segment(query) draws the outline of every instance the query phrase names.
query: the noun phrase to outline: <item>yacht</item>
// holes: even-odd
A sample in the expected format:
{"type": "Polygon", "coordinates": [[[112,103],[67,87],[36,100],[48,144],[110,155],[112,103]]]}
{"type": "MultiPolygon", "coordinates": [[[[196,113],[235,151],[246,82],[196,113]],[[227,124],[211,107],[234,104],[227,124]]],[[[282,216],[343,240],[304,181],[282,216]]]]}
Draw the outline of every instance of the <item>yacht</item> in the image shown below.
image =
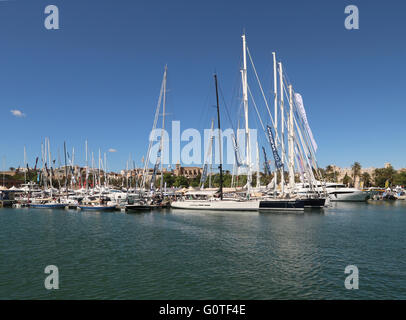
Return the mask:
{"type": "MultiPolygon", "coordinates": [[[[219,172],[220,170],[220,186],[219,191],[200,190],[187,192],[183,199],[174,201],[171,203],[171,207],[177,209],[207,210],[232,211],[258,211],[260,201],[237,196],[233,197],[227,197],[227,195],[223,196],[223,175],[222,162],[220,158],[219,172]]],[[[216,93],[217,111],[217,115],[219,134],[219,141],[221,141],[220,113],[218,89],[217,76],[215,73],[214,78],[216,93]]],[[[219,150],[221,155],[221,145],[219,143],[219,150]]],[[[245,39],[244,41],[244,51],[245,49],[245,39]]],[[[244,69],[246,72],[246,68],[244,65],[244,69]]]]}
{"type": "Polygon", "coordinates": [[[346,201],[363,202],[367,200],[370,196],[369,192],[361,190],[354,188],[347,187],[346,185],[337,183],[326,183],[325,185],[319,182],[318,182],[316,187],[311,190],[308,184],[302,184],[300,183],[296,184],[297,194],[304,194],[314,192],[321,193],[325,192],[329,195],[330,201],[346,201]]]}
{"type": "Polygon", "coordinates": [[[329,194],[331,201],[347,201],[362,202],[366,201],[369,197],[370,196],[368,192],[353,188],[348,187],[343,184],[331,183],[326,183],[326,189],[328,194],[329,194]]]}
{"type": "Polygon", "coordinates": [[[196,190],[198,191],[190,191],[185,194],[185,199],[174,201],[171,203],[171,207],[177,209],[211,210],[216,211],[216,210],[223,211],[257,211],[259,207],[260,200],[249,200],[237,198],[219,198],[215,197],[216,191],[196,190]]]}

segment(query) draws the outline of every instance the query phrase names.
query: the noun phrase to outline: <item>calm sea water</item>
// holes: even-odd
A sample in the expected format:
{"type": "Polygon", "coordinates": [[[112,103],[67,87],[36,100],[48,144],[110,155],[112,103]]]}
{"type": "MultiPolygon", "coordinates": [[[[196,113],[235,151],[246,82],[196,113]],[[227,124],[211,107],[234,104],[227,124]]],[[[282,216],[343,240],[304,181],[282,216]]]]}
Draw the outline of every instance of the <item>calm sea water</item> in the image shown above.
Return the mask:
{"type": "Polygon", "coordinates": [[[129,214],[117,212],[93,213],[79,212],[72,210],[0,209],[0,299],[406,299],[406,201],[361,204],[341,203],[321,211],[310,211],[303,214],[219,213],[211,212],[162,211],[149,213],[129,214]],[[60,289],[49,291],[44,288],[44,267],[55,264],[59,269],[60,289]],[[344,285],[346,265],[356,265],[359,270],[359,290],[347,290],[344,285]]]}

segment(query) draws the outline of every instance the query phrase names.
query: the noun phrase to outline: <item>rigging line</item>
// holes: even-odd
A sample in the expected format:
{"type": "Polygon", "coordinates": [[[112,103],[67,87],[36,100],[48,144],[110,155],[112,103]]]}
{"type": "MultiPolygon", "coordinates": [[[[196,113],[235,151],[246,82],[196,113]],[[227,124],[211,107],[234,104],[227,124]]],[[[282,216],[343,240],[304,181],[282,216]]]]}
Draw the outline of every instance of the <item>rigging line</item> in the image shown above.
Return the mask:
{"type": "Polygon", "coordinates": [[[306,162],[308,166],[310,174],[310,176],[313,180],[313,181],[315,180],[312,169],[312,166],[309,160],[310,160],[308,156],[308,155],[312,155],[311,154],[308,149],[307,143],[304,142],[303,139],[301,131],[299,127],[295,118],[294,117],[294,122],[296,126],[299,136],[301,143],[301,145],[305,154],[305,156],[306,162]]]}
{"type": "MultiPolygon", "coordinates": [[[[243,114],[243,106],[244,108],[243,104],[244,104],[242,99],[239,99],[239,106],[237,114],[237,121],[238,123],[239,119],[243,114]]],[[[242,96],[242,84],[241,84],[239,92],[239,96],[242,96]]]]}
{"type": "Polygon", "coordinates": [[[224,107],[226,111],[227,116],[230,122],[233,132],[235,132],[235,127],[231,119],[230,113],[224,98],[224,96],[220,85],[218,83],[218,86],[220,94],[221,97],[224,105],[224,107]]]}
{"type": "MultiPolygon", "coordinates": [[[[313,146],[312,146],[310,137],[308,132],[306,131],[308,130],[303,130],[304,128],[304,119],[301,118],[303,117],[299,117],[301,121],[298,122],[300,122],[302,131],[304,131],[305,140],[307,144],[310,144],[310,146],[309,150],[312,156],[315,157],[315,150],[313,150],[313,146]]],[[[284,91],[287,98],[289,99],[288,94],[286,88],[286,87],[290,82],[287,81],[289,80],[287,74],[285,77],[285,71],[283,77],[285,84],[285,86],[284,91]]],[[[294,110],[298,115],[300,115],[295,99],[292,99],[294,110]]],[[[296,93],[293,88],[293,85],[292,87],[293,95],[296,93]]]]}
{"type": "MultiPolygon", "coordinates": [[[[234,139],[236,146],[238,149],[237,151],[236,151],[238,155],[237,157],[241,156],[239,154],[238,136],[238,128],[237,131],[236,131],[230,116],[229,110],[225,101],[223,93],[220,85],[218,85],[219,91],[226,110],[227,115],[231,125],[233,131],[234,139]]],[[[241,111],[243,102],[241,99],[239,111],[241,111]]],[[[240,88],[241,90],[241,85],[240,88]]]]}
{"type": "MultiPolygon", "coordinates": [[[[316,151],[313,149],[313,145],[312,145],[309,133],[305,130],[304,125],[304,121],[305,120],[300,117],[301,121],[299,121],[300,126],[296,123],[296,124],[298,128],[300,128],[303,133],[304,131],[304,140],[306,144],[307,153],[311,156],[313,164],[314,167],[320,179],[321,175],[317,161],[316,154],[315,156],[316,151]]],[[[294,99],[292,99],[293,105],[297,114],[300,115],[298,111],[298,108],[294,99]]],[[[284,76],[284,81],[286,82],[287,80],[284,76]]],[[[287,97],[287,92],[285,89],[285,93],[287,97]]],[[[296,122],[296,118],[295,117],[295,122],[296,122]]],[[[293,93],[295,93],[294,91],[293,89],[293,93]]]]}
{"type": "MultiPolygon", "coordinates": [[[[265,127],[260,116],[257,106],[254,100],[250,89],[248,85],[247,87],[248,91],[253,103],[256,112],[259,119],[265,135],[266,136],[266,140],[270,143],[269,137],[266,132],[265,127]]],[[[282,151],[285,156],[286,161],[288,158],[286,154],[286,151],[282,151]]]]}
{"type": "MultiPolygon", "coordinates": [[[[302,148],[303,148],[306,155],[310,155],[312,157],[312,161],[314,161],[314,155],[310,149],[308,145],[309,143],[307,139],[307,136],[305,134],[305,139],[303,139],[301,131],[304,129],[300,126],[298,124],[295,115],[293,119],[296,126],[296,129],[299,135],[300,140],[301,138],[301,142],[302,148]]],[[[284,113],[286,117],[284,123],[281,125],[285,125],[287,128],[288,110],[286,109],[285,108],[284,113]]],[[[284,88],[284,92],[286,97],[290,100],[286,89],[287,87],[287,82],[284,88]]],[[[312,167],[307,156],[306,157],[306,162],[309,167],[310,171],[312,167]]],[[[314,181],[314,176],[312,170],[310,174],[314,181]]],[[[286,82],[286,78],[284,76],[284,82],[286,82]]],[[[295,135],[294,133],[294,138],[296,141],[295,135]]],[[[316,167],[317,169],[317,164],[316,167]]]]}
{"type": "Polygon", "coordinates": [[[199,124],[199,128],[200,128],[204,127],[207,122],[211,116],[210,116],[212,109],[209,104],[209,98],[211,94],[210,93],[212,92],[211,87],[211,82],[207,89],[207,93],[204,101],[203,106],[200,111],[200,115],[199,118],[200,120],[198,126],[199,124]]]}
{"type": "Polygon", "coordinates": [[[266,132],[266,130],[261,117],[260,116],[257,106],[254,99],[251,91],[249,86],[247,86],[248,92],[250,96],[254,106],[258,119],[257,120],[257,124],[259,119],[259,123],[260,122],[262,128],[265,135],[265,137],[268,143],[270,143],[269,138],[269,137],[266,132]]]}
{"type": "MultiPolygon", "coordinates": [[[[270,111],[266,101],[262,87],[259,81],[259,79],[252,61],[250,54],[249,55],[250,59],[252,64],[258,81],[263,95],[263,97],[267,106],[267,109],[270,116],[273,127],[275,128],[274,121],[272,116],[270,113],[270,111]]],[[[278,132],[275,130],[275,139],[277,143],[280,142],[281,144],[281,139],[279,136],[278,132]]],[[[247,86],[249,91],[252,99],[255,106],[256,108],[256,104],[255,102],[252,94],[250,89],[249,88],[248,84],[247,86]]],[[[260,118],[258,110],[256,110],[258,115],[260,118]]],[[[286,118],[284,122],[286,123],[286,118]]],[[[263,128],[265,127],[262,124],[263,128]]],[[[266,132],[264,128],[265,134],[266,132]]],[[[269,141],[269,137],[267,140],[269,141]]],[[[248,52],[249,54],[249,49],[248,52]]],[[[262,123],[262,120],[261,121],[262,123]]]]}
{"type": "Polygon", "coordinates": [[[250,61],[252,66],[261,91],[266,107],[269,115],[271,119],[272,124],[275,128],[275,125],[274,120],[270,111],[269,106],[264,93],[261,82],[260,81],[254,64],[251,56],[249,48],[247,46],[247,50],[250,61]]]}
{"type": "Polygon", "coordinates": [[[256,104],[252,94],[249,86],[247,86],[248,92],[250,96],[254,106],[256,112],[259,120],[261,124],[262,128],[265,134],[266,132],[265,127],[261,118],[256,104]]]}
{"type": "MultiPolygon", "coordinates": [[[[157,105],[154,120],[153,127],[153,131],[156,127],[159,115],[159,112],[161,104],[163,94],[164,86],[164,78],[161,84],[161,86],[160,93],[157,105]]],[[[152,140],[148,139],[150,140],[149,143],[147,154],[147,159],[145,159],[144,169],[143,171],[142,188],[144,188],[145,187],[147,171],[149,161],[150,157],[150,152],[152,145],[152,140]]],[[[164,77],[165,79],[165,74],[166,72],[165,70],[164,77]]]]}
{"type": "Polygon", "coordinates": [[[239,60],[238,64],[235,70],[233,82],[232,92],[233,94],[232,99],[234,100],[238,97],[240,97],[242,83],[241,82],[241,73],[242,57],[242,53],[240,53],[239,60]]]}
{"type": "MultiPolygon", "coordinates": [[[[241,107],[242,103],[238,97],[242,96],[241,92],[242,82],[241,84],[240,69],[239,71],[242,61],[242,54],[241,52],[239,58],[238,67],[235,69],[239,70],[235,74],[233,82],[231,99],[230,100],[230,109],[231,107],[231,110],[236,103],[237,100],[238,105],[236,115],[237,113],[237,118],[234,124],[230,116],[228,117],[233,131],[237,124],[239,115],[241,112],[241,107]]],[[[224,105],[227,107],[224,96],[223,92],[221,92],[222,98],[224,105]]],[[[229,110],[228,108],[226,110],[229,114],[229,110]]],[[[219,87],[220,91],[221,91],[220,84],[219,87]]]]}
{"type": "MultiPolygon", "coordinates": [[[[259,117],[257,112],[257,117],[254,117],[255,119],[256,128],[260,127],[260,124],[263,129],[265,128],[265,127],[262,121],[262,119],[260,116],[259,117]]],[[[249,91],[250,96],[252,101],[253,101],[253,104],[255,104],[255,101],[253,100],[253,96],[251,92],[249,91]]],[[[262,137],[262,135],[258,136],[257,137],[257,143],[262,137]]],[[[264,132],[265,134],[265,129],[264,132]]],[[[266,139],[266,134],[265,137],[266,139]]]]}

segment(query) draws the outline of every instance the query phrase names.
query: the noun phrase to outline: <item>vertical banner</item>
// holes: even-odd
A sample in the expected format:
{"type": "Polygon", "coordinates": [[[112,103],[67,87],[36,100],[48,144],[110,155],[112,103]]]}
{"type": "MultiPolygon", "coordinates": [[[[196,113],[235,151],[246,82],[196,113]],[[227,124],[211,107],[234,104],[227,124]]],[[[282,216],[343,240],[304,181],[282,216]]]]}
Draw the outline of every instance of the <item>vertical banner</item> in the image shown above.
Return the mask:
{"type": "Polygon", "coordinates": [[[275,164],[278,169],[282,168],[283,167],[283,163],[282,163],[277,150],[275,143],[274,138],[271,127],[268,124],[267,128],[268,132],[269,140],[275,161],[275,164]]]}
{"type": "Polygon", "coordinates": [[[305,127],[306,130],[310,138],[314,151],[317,151],[318,146],[314,139],[312,132],[308,123],[307,116],[305,111],[302,97],[299,93],[295,93],[294,95],[296,104],[298,108],[299,112],[300,115],[304,123],[305,127]]]}
{"type": "Polygon", "coordinates": [[[205,182],[206,182],[207,178],[208,166],[207,162],[205,165],[204,163],[203,171],[201,177],[200,183],[201,187],[203,187],[205,182]]]}
{"type": "Polygon", "coordinates": [[[239,151],[239,147],[236,140],[235,135],[233,132],[232,138],[233,144],[235,155],[235,159],[237,167],[243,167],[240,157],[239,151]]]}

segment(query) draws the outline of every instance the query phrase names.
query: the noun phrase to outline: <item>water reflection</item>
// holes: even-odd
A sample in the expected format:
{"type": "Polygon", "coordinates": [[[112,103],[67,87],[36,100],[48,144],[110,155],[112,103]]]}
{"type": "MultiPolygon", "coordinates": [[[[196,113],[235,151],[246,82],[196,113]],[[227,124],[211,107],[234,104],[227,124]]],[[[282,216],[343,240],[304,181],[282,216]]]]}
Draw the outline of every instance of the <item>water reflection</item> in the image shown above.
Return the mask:
{"type": "Polygon", "coordinates": [[[0,209],[0,251],[2,259],[0,266],[1,298],[127,299],[280,299],[405,298],[406,276],[405,246],[406,238],[406,202],[380,202],[370,203],[333,203],[332,207],[320,210],[307,210],[300,214],[274,213],[167,210],[128,214],[66,210],[0,209]],[[43,267],[48,264],[57,264],[63,275],[63,289],[52,295],[43,292],[43,267]],[[344,287],[344,267],[350,264],[357,264],[362,274],[362,290],[348,293],[344,287]],[[390,285],[391,291],[385,290],[390,285]]]}

